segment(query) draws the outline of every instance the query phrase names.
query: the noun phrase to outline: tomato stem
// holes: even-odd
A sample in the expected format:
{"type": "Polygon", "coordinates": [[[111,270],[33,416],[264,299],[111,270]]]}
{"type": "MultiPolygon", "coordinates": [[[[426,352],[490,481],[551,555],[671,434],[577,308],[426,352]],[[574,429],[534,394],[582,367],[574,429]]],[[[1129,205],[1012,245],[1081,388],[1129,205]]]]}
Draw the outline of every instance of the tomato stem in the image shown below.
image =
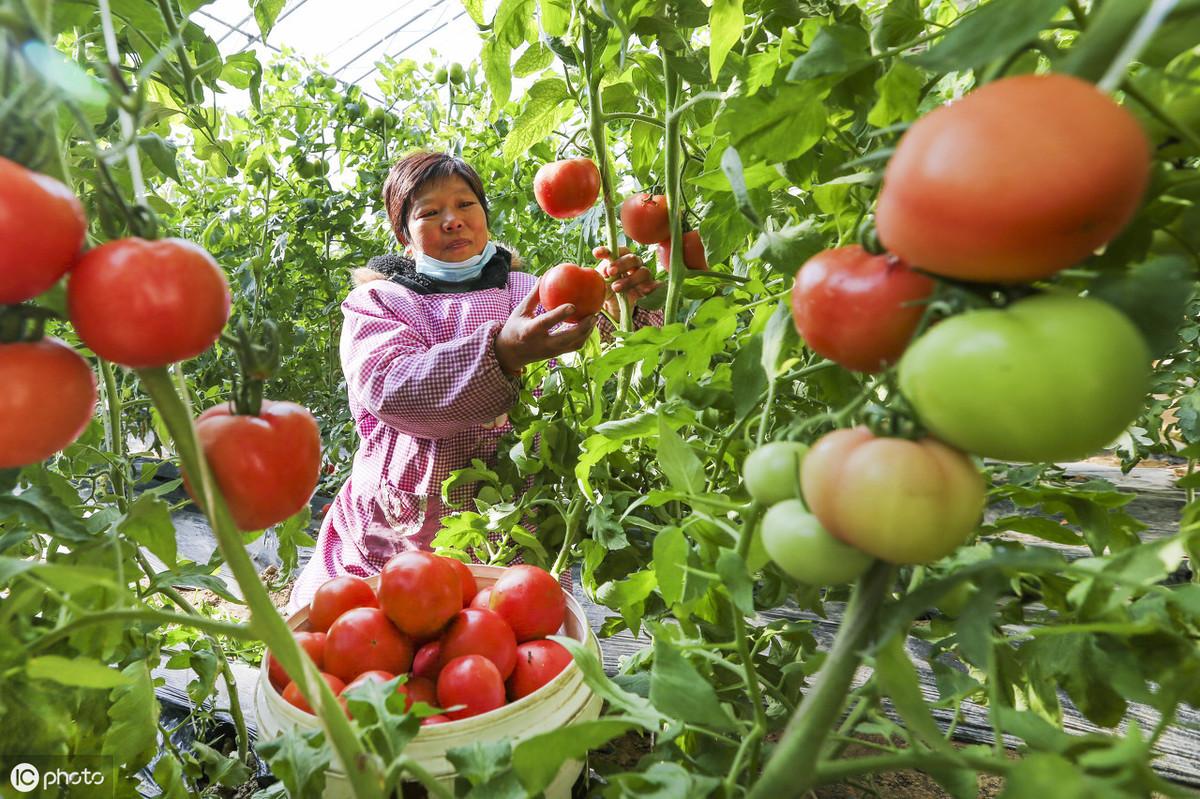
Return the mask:
{"type": "Polygon", "coordinates": [[[176,391],[166,367],[137,370],[143,388],[153,399],[170,433],[180,457],[182,466],[203,506],[217,539],[219,549],[242,591],[244,599],[251,612],[250,629],[263,640],[287,672],[293,676],[304,697],[315,710],[357,796],[363,799],[382,799],[383,776],[379,760],[364,750],[330,688],[311,659],[303,653],[283,618],[275,608],[242,543],[242,538],[199,447],[192,419],[184,400],[176,391]]]}
{"type": "Polygon", "coordinates": [[[678,315],[683,283],[686,276],[682,237],[682,210],[680,116],[674,112],[680,96],[680,83],[678,74],[671,62],[672,52],[663,50],[663,69],[666,103],[665,107],[666,119],[664,138],[665,160],[664,166],[670,237],[670,261],[668,265],[668,285],[664,308],[664,324],[674,323],[678,315]]]}
{"type": "Polygon", "coordinates": [[[783,735],[758,781],[749,793],[750,799],[775,799],[779,797],[801,796],[816,785],[816,767],[823,743],[830,734],[845,702],[852,679],[874,631],[875,622],[893,582],[894,566],[877,560],[855,586],[831,649],[809,692],[789,721],[783,735]]]}

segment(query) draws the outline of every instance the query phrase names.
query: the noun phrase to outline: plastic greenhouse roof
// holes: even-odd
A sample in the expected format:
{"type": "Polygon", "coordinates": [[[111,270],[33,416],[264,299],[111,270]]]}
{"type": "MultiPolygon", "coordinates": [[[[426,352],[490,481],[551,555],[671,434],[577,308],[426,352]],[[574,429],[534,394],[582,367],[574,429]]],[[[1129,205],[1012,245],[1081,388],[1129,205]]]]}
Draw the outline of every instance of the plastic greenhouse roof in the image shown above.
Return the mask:
{"type": "Polygon", "coordinates": [[[264,44],[259,37],[259,29],[246,0],[216,0],[193,13],[191,19],[213,37],[224,56],[253,48],[265,62],[281,51],[284,46],[316,63],[324,63],[327,72],[343,83],[358,85],[365,93],[378,99],[376,63],[387,57],[424,60],[435,50],[441,58],[466,63],[478,57],[481,44],[476,27],[458,0],[396,0],[384,4],[375,0],[287,0],[264,44]]]}

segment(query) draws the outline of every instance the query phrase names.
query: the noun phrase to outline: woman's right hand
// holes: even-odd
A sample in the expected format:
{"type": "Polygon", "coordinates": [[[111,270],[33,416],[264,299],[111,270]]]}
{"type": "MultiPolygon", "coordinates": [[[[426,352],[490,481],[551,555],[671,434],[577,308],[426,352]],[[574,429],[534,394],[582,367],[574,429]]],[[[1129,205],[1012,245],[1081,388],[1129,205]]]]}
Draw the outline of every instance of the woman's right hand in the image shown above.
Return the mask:
{"type": "Polygon", "coordinates": [[[495,338],[495,352],[502,368],[506,371],[514,374],[527,364],[544,360],[580,348],[594,329],[599,314],[592,315],[574,324],[566,324],[553,333],[549,330],[567,319],[575,313],[575,306],[567,304],[535,316],[534,312],[539,300],[538,287],[536,283],[524,300],[516,307],[495,338]]]}

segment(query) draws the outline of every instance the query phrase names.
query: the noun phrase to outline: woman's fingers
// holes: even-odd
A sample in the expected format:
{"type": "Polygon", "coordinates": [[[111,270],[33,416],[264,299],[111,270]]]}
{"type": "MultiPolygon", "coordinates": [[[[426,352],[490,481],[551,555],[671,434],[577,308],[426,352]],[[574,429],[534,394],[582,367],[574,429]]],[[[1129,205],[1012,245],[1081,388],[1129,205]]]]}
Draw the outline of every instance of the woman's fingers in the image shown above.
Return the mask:
{"type": "Polygon", "coordinates": [[[540,315],[536,316],[531,324],[533,330],[544,335],[549,329],[562,322],[564,322],[575,313],[575,307],[569,303],[544,312],[540,315]]]}
{"type": "Polygon", "coordinates": [[[534,286],[521,302],[514,310],[513,314],[518,316],[527,317],[533,317],[536,308],[539,302],[539,294],[540,276],[535,282],[534,286]]]}

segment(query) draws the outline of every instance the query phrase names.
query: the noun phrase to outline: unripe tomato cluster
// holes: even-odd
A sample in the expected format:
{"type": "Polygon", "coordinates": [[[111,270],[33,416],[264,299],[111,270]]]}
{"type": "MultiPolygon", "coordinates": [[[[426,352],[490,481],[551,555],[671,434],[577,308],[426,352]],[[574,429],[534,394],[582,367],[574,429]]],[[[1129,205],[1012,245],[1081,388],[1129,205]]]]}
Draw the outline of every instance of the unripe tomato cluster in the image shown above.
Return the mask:
{"type": "Polygon", "coordinates": [[[876,372],[898,364],[899,388],[921,424],[936,437],[911,440],[877,436],[865,428],[831,431],[806,452],[758,450],[746,460],[745,483],[753,498],[771,506],[763,520],[762,547],[784,571],[807,583],[832,583],[854,578],[875,558],[899,564],[926,563],[948,555],[975,530],[984,502],[985,482],[967,454],[1017,461],[1053,461],[1085,456],[1111,442],[1135,419],[1149,386],[1150,351],[1136,327],[1122,312],[1100,300],[1051,289],[1000,308],[975,309],[933,324],[913,342],[939,279],[983,283],[1015,283],[1047,279],[1111,241],[1136,213],[1149,178],[1150,145],[1134,117],[1096,87],[1076,78],[1056,74],[996,80],[920,119],[902,136],[886,170],[877,206],[877,234],[886,251],[876,256],[858,245],[825,251],[808,260],[797,273],[791,296],[794,325],[810,349],[853,371],[876,372]],[[802,456],[797,490],[795,459],[802,456]]]}
{"type": "MultiPolygon", "coordinates": [[[[309,609],[307,629],[293,634],[337,696],[369,680],[386,682],[403,675],[395,690],[405,695],[405,710],[418,701],[444,711],[422,719],[425,726],[483,714],[529,695],[551,681],[572,661],[565,647],[545,638],[561,629],[566,615],[565,595],[551,574],[532,565],[508,567],[494,585],[479,591],[472,571],[460,561],[426,552],[400,552],[387,563],[380,576],[378,591],[360,577],[342,576],[331,579],[316,590],[309,609]]],[[[269,682],[291,704],[306,712],[313,712],[281,665],[268,653],[267,674],[269,682]]]]}

